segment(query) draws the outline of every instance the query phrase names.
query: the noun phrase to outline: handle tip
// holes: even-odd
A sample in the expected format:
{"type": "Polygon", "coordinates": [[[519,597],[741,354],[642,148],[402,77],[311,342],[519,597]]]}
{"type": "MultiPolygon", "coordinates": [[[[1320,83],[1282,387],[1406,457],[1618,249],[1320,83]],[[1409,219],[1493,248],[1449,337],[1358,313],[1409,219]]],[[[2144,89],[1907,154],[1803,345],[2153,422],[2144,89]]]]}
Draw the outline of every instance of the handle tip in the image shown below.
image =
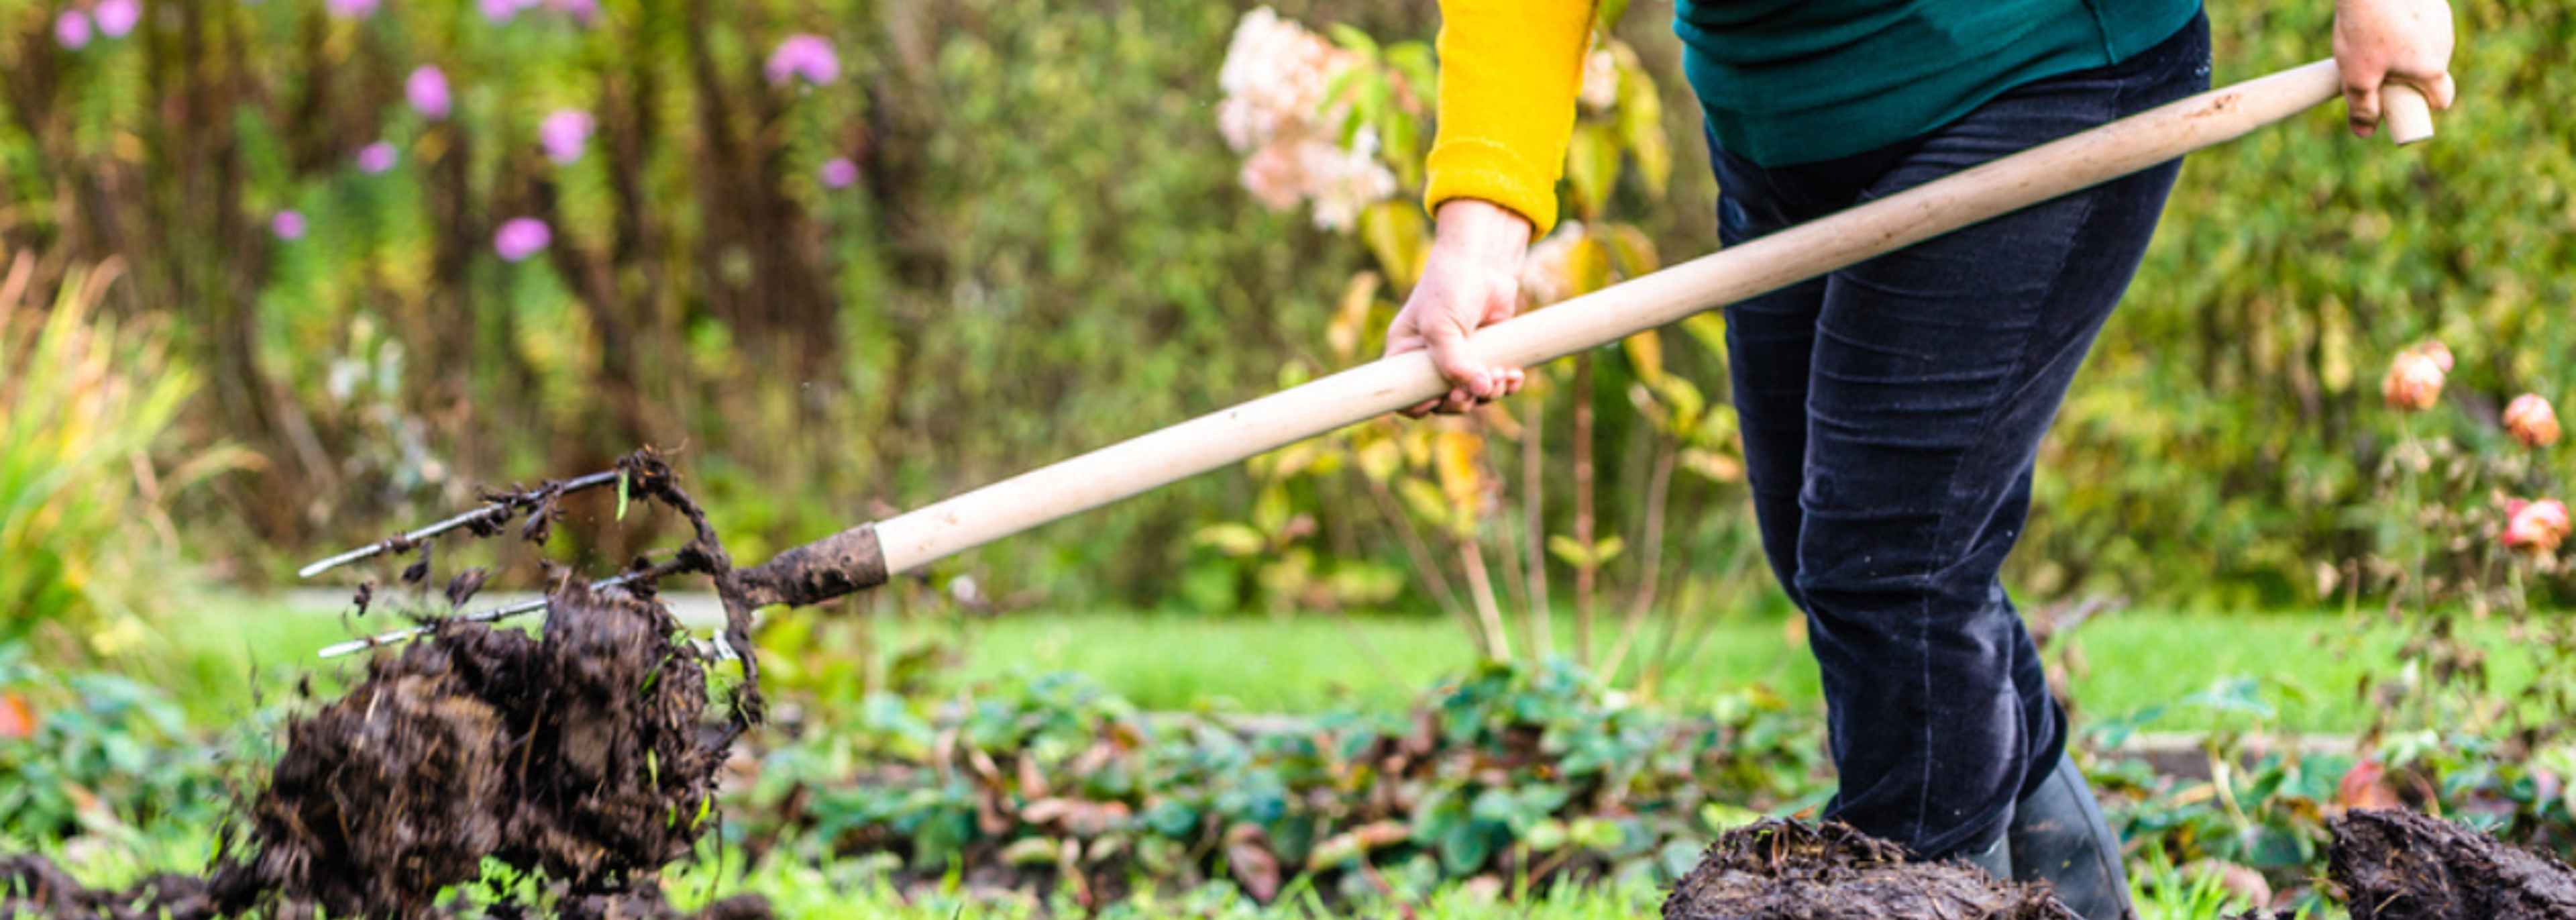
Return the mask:
{"type": "Polygon", "coordinates": [[[2380,92],[2382,104],[2382,127],[2398,146],[2410,145],[2430,138],[2435,134],[2429,101],[2413,86],[2395,82],[2389,82],[2382,85],[2380,92]]]}

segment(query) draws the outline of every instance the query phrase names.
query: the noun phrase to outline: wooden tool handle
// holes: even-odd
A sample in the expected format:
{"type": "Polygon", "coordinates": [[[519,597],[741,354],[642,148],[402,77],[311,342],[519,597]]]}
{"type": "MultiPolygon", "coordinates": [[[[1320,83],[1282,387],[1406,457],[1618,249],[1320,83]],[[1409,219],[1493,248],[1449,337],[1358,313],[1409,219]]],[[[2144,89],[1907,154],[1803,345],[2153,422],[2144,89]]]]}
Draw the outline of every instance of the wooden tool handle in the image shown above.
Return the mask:
{"type": "MultiPolygon", "coordinates": [[[[1490,327],[1478,333],[1473,344],[1482,360],[1506,366],[1536,365],[1825,273],[2030,205],[2119,177],[2245,134],[2341,95],[2336,65],[2328,60],[2210,91],[1490,327]]],[[[1415,352],[1373,362],[1073,458],[830,539],[839,540],[872,526],[891,575],[1066,516],[1433,398],[1449,389],[1425,353],[1415,352]]]]}
{"type": "Polygon", "coordinates": [[[2426,97],[2412,85],[2390,81],[2382,84],[2380,91],[2382,127],[2393,141],[2400,146],[2413,144],[2433,137],[2434,129],[2430,105],[2426,97]]]}

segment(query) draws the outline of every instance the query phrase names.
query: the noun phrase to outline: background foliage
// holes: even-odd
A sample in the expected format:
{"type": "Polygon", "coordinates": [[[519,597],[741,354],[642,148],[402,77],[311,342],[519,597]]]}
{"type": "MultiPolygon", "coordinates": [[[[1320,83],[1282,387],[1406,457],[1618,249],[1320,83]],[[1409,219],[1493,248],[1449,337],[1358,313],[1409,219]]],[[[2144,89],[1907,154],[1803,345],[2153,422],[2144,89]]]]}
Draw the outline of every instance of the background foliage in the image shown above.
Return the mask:
{"type": "MultiPolygon", "coordinates": [[[[114,256],[130,269],[100,304],[107,317],[169,329],[174,361],[200,369],[179,434],[190,445],[237,441],[257,457],[180,505],[201,549],[255,579],[294,557],[469,499],[473,484],[586,472],[640,442],[672,447],[747,558],[1339,367],[1326,331],[1364,249],[1252,201],[1216,128],[1217,68],[1244,3],[605,0],[589,24],[541,8],[495,23],[470,4],[388,2],[372,17],[338,18],[315,2],[147,2],[132,34],[65,48],[53,26],[82,1],[0,0],[0,245],[35,254],[35,290],[114,256]],[[773,48],[797,32],[822,36],[839,54],[834,80],[775,84],[761,72],[773,48]],[[567,107],[596,118],[586,154],[566,165],[543,154],[537,124],[567,107]],[[404,103],[408,74],[438,65],[454,86],[454,113],[434,120],[404,103]],[[492,247],[500,223],[525,215],[555,230],[541,256],[508,263],[492,247]],[[367,173],[353,157],[380,138],[400,153],[389,172],[367,173]],[[834,189],[821,171],[835,157],[857,164],[857,184],[834,189]],[[310,229],[289,240],[271,222],[291,209],[310,229]]],[[[2576,36],[2567,5],[2460,1],[2462,107],[2433,144],[2403,153],[2348,137],[2331,110],[2192,158],[2151,258],[2052,440],[2017,578],[2036,597],[2105,590],[2177,603],[2297,602],[2318,596],[2317,568],[2386,548],[2384,520],[2361,512],[2396,423],[2371,409],[2377,368],[2404,344],[2437,333],[2459,347],[2457,436],[2494,438],[2495,407],[2525,389],[2567,402],[2571,276],[2571,131],[2542,103],[2575,92],[2563,55],[2576,36]]],[[[1258,474],[1229,470],[948,564],[997,596],[1223,607],[1262,590],[1174,591],[1197,571],[1239,564],[1186,536],[1252,515],[1258,474]]],[[[1722,482],[1679,479],[1659,558],[1707,586],[1747,571],[1745,512],[1722,482]]],[[[2220,83],[2323,55],[2330,4],[2214,8],[2220,83]]],[[[1628,177],[1605,196],[1669,261],[1713,246],[1704,152],[1681,141],[1663,195],[1628,177]]],[[[1644,482],[1658,450],[1630,361],[1601,361],[1596,464],[1605,483],[1644,482]]],[[[1677,141],[1698,133],[1661,6],[1641,5],[1621,27],[1677,141]]],[[[1432,34],[1432,3],[1279,2],[1282,16],[1317,27],[1342,22],[1389,44],[1432,34]]],[[[1332,552],[1399,565],[1400,548],[1347,523],[1382,511],[1294,490],[1332,552]]],[[[1640,580],[1648,502],[1632,488],[1604,488],[1597,529],[1629,546],[1600,567],[1623,584],[1640,580]]],[[[1663,367],[1714,387],[1716,363],[1695,337],[1669,336],[1663,367]]],[[[657,540],[631,529],[590,547],[612,557],[657,540]]],[[[1547,531],[1569,531],[1574,501],[1550,494],[1547,531]]],[[[1546,411],[1566,419],[1573,387],[1554,387],[1546,411]]],[[[1434,606],[1414,592],[1384,606],[1434,606]]]]}

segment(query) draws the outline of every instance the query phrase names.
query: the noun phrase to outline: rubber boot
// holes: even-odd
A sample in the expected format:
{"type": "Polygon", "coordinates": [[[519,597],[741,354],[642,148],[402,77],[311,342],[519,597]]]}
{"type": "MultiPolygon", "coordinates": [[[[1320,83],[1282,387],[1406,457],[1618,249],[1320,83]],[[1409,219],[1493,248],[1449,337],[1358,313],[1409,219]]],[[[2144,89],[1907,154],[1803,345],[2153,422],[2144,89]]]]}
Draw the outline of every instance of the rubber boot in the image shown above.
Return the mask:
{"type": "Polygon", "coordinates": [[[1998,880],[2014,878],[2010,834],[1997,838],[1990,846],[1980,850],[1961,851],[1953,858],[1979,868],[1998,880]]]}
{"type": "Polygon", "coordinates": [[[2071,758],[2062,758],[2040,788],[2018,803],[2007,833],[2014,881],[2048,883],[2057,898],[2084,920],[2137,920],[2123,866],[2121,841],[2110,829],[2090,788],[2071,758]]]}

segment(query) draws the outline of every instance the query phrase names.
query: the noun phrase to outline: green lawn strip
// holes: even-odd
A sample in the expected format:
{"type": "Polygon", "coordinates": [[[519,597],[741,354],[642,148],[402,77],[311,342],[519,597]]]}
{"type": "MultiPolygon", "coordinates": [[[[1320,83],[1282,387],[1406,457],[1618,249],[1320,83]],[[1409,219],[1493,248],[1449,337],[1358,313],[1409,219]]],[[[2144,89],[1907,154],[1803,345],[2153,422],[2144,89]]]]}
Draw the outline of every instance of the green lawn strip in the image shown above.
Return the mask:
{"type": "MultiPolygon", "coordinates": [[[[1145,709],[1217,708],[1253,712],[1310,713],[1336,706],[1399,706],[1470,662],[1473,652],[1444,620],[1387,617],[1357,619],[1357,632],[1329,617],[1197,617],[1168,613],[1011,616],[971,625],[961,675],[969,681],[1023,671],[1080,670],[1145,709]]],[[[2070,679],[2082,719],[2105,720],[2164,705],[2165,715],[2141,727],[2154,732],[2261,727],[2306,732],[2353,732],[2367,725],[2370,713],[2353,689],[2364,673],[2394,673],[2398,638],[2381,630],[2356,645],[2341,638],[2352,631],[2340,613],[2207,614],[2133,610],[2096,618],[2071,635],[2086,666],[2070,679]],[[2270,717],[2223,709],[2224,689],[2251,680],[2250,698],[2270,708],[2270,717]]],[[[1736,617],[1717,621],[1691,661],[1671,668],[1660,685],[1644,695],[1684,711],[1703,705],[1724,690],[1758,682],[1801,705],[1818,700],[1817,674],[1800,631],[1784,620],[1736,617]]],[[[2493,669],[2506,687],[2518,687],[2530,675],[2530,656],[2502,639],[2500,630],[2492,632],[2493,669]]],[[[899,641],[922,641],[931,631],[918,628],[899,641]]]]}
{"type": "MultiPolygon", "coordinates": [[[[1337,708],[1397,709],[1474,659],[1471,648],[1445,619],[1396,615],[1194,615],[1166,612],[1018,612],[987,619],[902,621],[875,644],[886,658],[927,641],[946,642],[959,652],[958,667],[933,679],[946,687],[1015,674],[1080,671],[1144,709],[1306,714],[1337,708]]],[[[2375,629],[2356,643],[2349,619],[2332,612],[2195,613],[2128,610],[2096,617],[2071,634],[2085,665],[2071,679],[2081,721],[2099,723],[2165,704],[2165,715],[2141,727],[2154,732],[2259,727],[2300,732],[2353,732],[2367,724],[2370,712],[2354,689],[2365,673],[2395,673],[2397,637],[2375,629]],[[2231,711],[2212,702],[2223,697],[2260,701],[2271,715],[2231,711]]],[[[363,655],[322,662],[312,652],[356,633],[398,627],[401,621],[380,614],[353,621],[285,607],[276,600],[221,592],[161,622],[160,637],[129,666],[135,675],[168,688],[197,724],[228,724],[254,709],[256,699],[275,700],[309,672],[317,694],[330,696],[363,669],[363,655]]],[[[1757,682],[1803,706],[1818,699],[1816,669],[1792,620],[1747,614],[1715,618],[1690,661],[1675,663],[1640,696],[1687,712],[1733,688],[1757,682]]],[[[2501,627],[2473,627],[2491,636],[2492,670],[2509,690],[2531,675],[2530,653],[2504,639],[2501,627]]],[[[820,639],[846,662],[853,640],[844,622],[820,639]]],[[[1556,648],[1571,648],[1570,632],[1560,618],[1556,648]]],[[[797,661],[779,661],[779,675],[791,681],[797,661]]],[[[825,703],[856,691],[832,688],[825,703]]],[[[1634,678],[1634,653],[1621,678],[1634,678]]]]}

